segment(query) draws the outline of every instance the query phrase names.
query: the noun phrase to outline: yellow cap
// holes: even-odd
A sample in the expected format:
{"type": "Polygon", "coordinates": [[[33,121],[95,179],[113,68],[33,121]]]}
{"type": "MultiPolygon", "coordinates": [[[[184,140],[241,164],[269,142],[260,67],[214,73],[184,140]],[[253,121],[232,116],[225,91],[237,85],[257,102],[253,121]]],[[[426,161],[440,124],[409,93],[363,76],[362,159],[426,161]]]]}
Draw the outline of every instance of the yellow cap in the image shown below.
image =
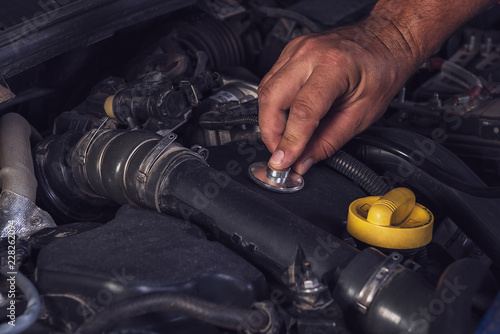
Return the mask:
{"type": "Polygon", "coordinates": [[[105,113],[111,118],[115,118],[114,112],[113,111],[113,107],[114,95],[111,95],[113,96],[109,96],[105,101],[104,106],[105,113]]]}
{"type": "Polygon", "coordinates": [[[427,245],[432,239],[433,222],[434,218],[432,213],[425,207],[415,202],[415,196],[412,191],[406,188],[397,188],[392,190],[383,196],[374,196],[358,199],[350,204],[347,223],[347,229],[350,234],[357,239],[369,245],[391,249],[412,249],[421,247],[427,245]]]}

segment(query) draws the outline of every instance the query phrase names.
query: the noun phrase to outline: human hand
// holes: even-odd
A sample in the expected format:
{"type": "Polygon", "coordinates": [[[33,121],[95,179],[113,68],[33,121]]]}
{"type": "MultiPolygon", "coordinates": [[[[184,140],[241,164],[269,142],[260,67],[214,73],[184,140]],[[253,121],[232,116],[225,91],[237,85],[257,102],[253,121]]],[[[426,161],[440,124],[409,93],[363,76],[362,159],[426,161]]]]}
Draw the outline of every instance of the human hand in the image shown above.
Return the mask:
{"type": "Polygon", "coordinates": [[[360,24],[323,33],[302,36],[293,40],[286,46],[277,62],[261,82],[259,88],[259,122],[262,138],[267,148],[274,154],[268,164],[274,169],[284,169],[292,166],[297,173],[303,174],[315,163],[326,158],[334,153],[354,136],[364,130],[383,114],[392,99],[401,88],[407,79],[420,64],[419,59],[394,25],[387,24],[376,26],[368,19],[360,24]]]}

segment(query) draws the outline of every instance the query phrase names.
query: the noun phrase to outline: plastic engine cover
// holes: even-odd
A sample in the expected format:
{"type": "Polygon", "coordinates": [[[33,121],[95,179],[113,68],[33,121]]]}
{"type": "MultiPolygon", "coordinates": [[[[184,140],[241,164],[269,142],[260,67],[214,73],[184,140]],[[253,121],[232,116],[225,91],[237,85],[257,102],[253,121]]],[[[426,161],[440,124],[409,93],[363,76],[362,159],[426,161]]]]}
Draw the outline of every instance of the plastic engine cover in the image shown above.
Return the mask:
{"type": "Polygon", "coordinates": [[[123,206],[118,212],[115,219],[104,225],[89,231],[56,240],[41,250],[39,256],[36,283],[47,306],[49,314],[55,314],[64,319],[66,323],[57,323],[56,319],[51,319],[54,325],[72,330],[85,321],[90,321],[95,313],[120,300],[150,292],[171,291],[180,292],[200,297],[210,301],[230,306],[249,307],[252,302],[262,297],[266,287],[264,275],[243,259],[217,242],[209,241],[202,230],[192,224],[176,218],[129,206],[123,206]]]}

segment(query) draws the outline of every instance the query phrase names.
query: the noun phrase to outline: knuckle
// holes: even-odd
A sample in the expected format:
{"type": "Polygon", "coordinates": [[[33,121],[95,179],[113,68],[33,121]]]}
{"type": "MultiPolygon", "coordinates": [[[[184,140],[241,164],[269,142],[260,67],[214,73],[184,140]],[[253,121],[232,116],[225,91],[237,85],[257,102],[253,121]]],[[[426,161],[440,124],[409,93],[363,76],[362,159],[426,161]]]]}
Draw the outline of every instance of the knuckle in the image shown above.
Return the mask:
{"type": "Polygon", "coordinates": [[[300,57],[301,56],[309,57],[312,55],[316,54],[321,53],[324,48],[324,46],[322,42],[316,38],[312,37],[307,37],[298,41],[297,40],[296,47],[297,49],[295,54],[300,57]]]}
{"type": "Polygon", "coordinates": [[[259,86],[258,91],[258,101],[259,107],[263,107],[269,105],[274,99],[274,93],[269,89],[268,85],[263,85],[265,86],[259,86]]]}
{"type": "Polygon", "coordinates": [[[282,138],[282,142],[284,141],[287,146],[294,148],[295,148],[301,144],[301,137],[298,135],[289,131],[285,131],[282,138]]]}
{"type": "Polygon", "coordinates": [[[292,103],[290,111],[291,115],[292,116],[299,121],[308,121],[315,120],[316,113],[314,107],[313,109],[313,104],[311,101],[304,99],[297,99],[292,103]]]}
{"type": "Polygon", "coordinates": [[[293,38],[287,45],[287,46],[292,47],[297,46],[306,41],[311,37],[307,35],[303,35],[293,38]]]}
{"type": "Polygon", "coordinates": [[[315,52],[313,51],[318,51],[321,49],[323,49],[323,45],[324,46],[321,40],[317,38],[311,38],[308,38],[303,41],[303,47],[309,51],[315,52]]]}
{"type": "Polygon", "coordinates": [[[348,53],[344,52],[339,48],[340,49],[334,48],[336,49],[331,49],[324,53],[323,56],[323,60],[324,58],[326,64],[330,66],[341,67],[341,68],[351,64],[353,62],[352,61],[349,56],[348,53]]]}

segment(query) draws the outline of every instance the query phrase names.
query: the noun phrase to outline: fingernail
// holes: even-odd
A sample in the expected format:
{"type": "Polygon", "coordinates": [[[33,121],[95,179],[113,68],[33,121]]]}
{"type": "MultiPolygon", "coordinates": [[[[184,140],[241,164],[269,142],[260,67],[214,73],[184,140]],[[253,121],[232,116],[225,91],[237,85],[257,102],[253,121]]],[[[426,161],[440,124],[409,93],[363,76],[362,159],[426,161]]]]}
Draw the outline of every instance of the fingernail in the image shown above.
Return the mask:
{"type": "Polygon", "coordinates": [[[284,152],[280,149],[279,149],[275,151],[269,161],[270,164],[276,166],[278,166],[282,164],[284,159],[284,152]]]}
{"type": "Polygon", "coordinates": [[[311,167],[313,165],[314,161],[312,158],[309,158],[302,164],[301,169],[301,174],[305,174],[311,167]]]}

